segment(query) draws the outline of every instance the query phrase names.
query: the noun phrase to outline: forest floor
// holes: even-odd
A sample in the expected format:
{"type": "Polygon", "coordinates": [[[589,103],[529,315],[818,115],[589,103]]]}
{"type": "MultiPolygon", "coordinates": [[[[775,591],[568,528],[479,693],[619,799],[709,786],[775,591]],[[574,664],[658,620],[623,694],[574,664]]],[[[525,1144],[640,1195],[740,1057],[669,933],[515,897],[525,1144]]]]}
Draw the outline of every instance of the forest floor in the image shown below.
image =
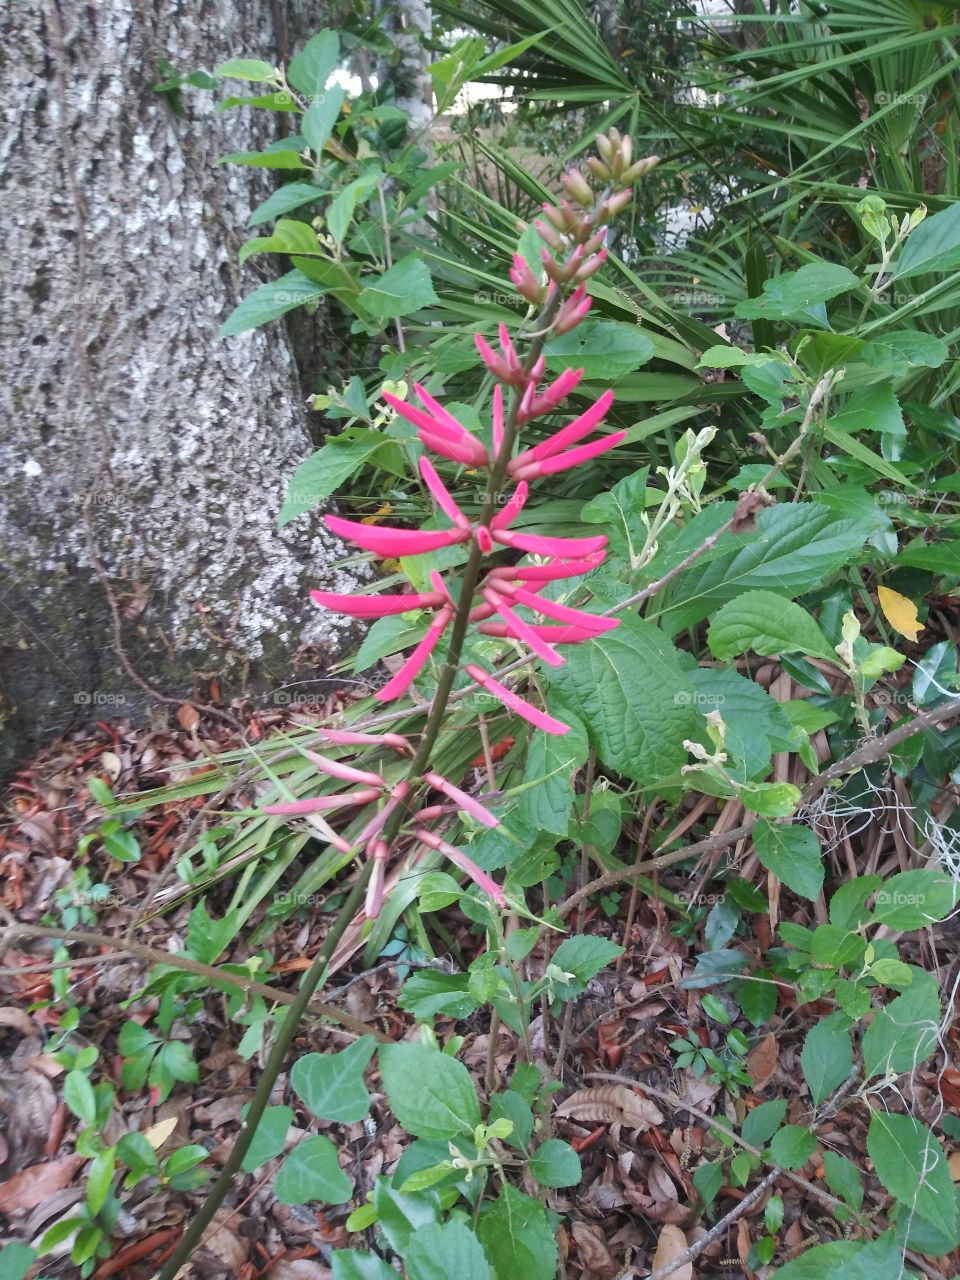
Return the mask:
{"type": "MultiPolygon", "coordinates": [[[[66,1009],[79,1011],[74,1039],[99,1050],[98,1070],[117,1090],[106,1134],[111,1142],[132,1129],[162,1138],[160,1155],[191,1142],[207,1148],[212,1168],[222,1165],[260,1072],[262,1055],[237,1052],[242,1030],[227,1015],[227,995],[206,986],[170,1029],[170,1038],[185,1042],[197,1066],[195,1081],[178,1081],[163,1101],[154,1087],[122,1088],[119,1032],[128,1020],[146,1024],[158,1009],[158,994],[141,995],[153,967],[151,954],[183,951],[192,899],[184,896],[159,910],[149,906],[131,939],[123,939],[159,883],[177,885],[169,866],[207,802],[206,796],[146,810],[129,831],[141,850],[137,861],[117,862],[97,836],[105,816],[90,794],[91,779],[107,780],[116,795],[128,796],[207,769],[211,754],[241,743],[233,729],[184,705],[174,729],[139,729],[115,720],[52,745],[23,769],[1,800],[0,889],[4,925],[72,926],[110,939],[72,943],[69,962],[54,971],[49,937],[0,936],[0,1220],[0,1239],[35,1243],[52,1223],[69,1216],[84,1200],[85,1161],[73,1151],[79,1123],[63,1102],[64,1067],[53,1058],[66,1009]]],[[[545,1009],[532,1026],[534,1054],[561,1083],[553,1130],[580,1152],[584,1177],[577,1187],[547,1193],[549,1206],[564,1216],[558,1237],[566,1276],[624,1280],[646,1275],[723,1218],[725,1226],[676,1277],[752,1276],[745,1259],[761,1234],[768,1196],[781,1195],[785,1212],[774,1265],[845,1233],[823,1178],[823,1153],[832,1149],[867,1170],[866,1109],[837,1107],[816,1127],[817,1151],[801,1169],[768,1177],[760,1195],[751,1195],[763,1171],[740,1186],[722,1185],[708,1219],[698,1209],[692,1174],[719,1152],[708,1130],[715,1119],[737,1131],[747,1111],[764,1100],[789,1098],[787,1121],[811,1123],[798,1054],[806,1031],[829,1010],[812,1002],[798,1008],[792,987],[778,984],[775,1014],[751,1039],[743,1084],[730,1087],[678,1066],[670,1043],[680,1036],[717,1049],[724,1028],[704,1015],[701,991],[684,987],[702,945],[705,912],[681,914],[658,898],[622,892],[587,902],[578,929],[611,937],[626,947],[617,966],[603,971],[574,1006],[565,1030],[545,1009]]],[[[390,1172],[408,1140],[391,1117],[373,1075],[373,1117],[351,1125],[319,1124],[337,1142],[342,1166],[356,1186],[354,1201],[337,1209],[279,1204],[271,1191],[276,1160],[241,1178],[188,1272],[196,1276],[304,1280],[327,1278],[333,1248],[372,1248],[372,1235],[348,1233],[345,1221],[381,1172],[390,1172]]],[[[466,966],[481,944],[469,919],[450,908],[433,959],[411,949],[364,970],[359,951],[343,952],[322,996],[350,1019],[350,1028],[316,1016],[305,1020],[297,1053],[343,1048],[365,1027],[384,1040],[412,1036],[415,1022],[398,1004],[398,986],[412,963],[466,966]]],[[[170,1252],[203,1192],[141,1186],[128,1193],[113,1235],[114,1253],[93,1275],[147,1280],[170,1252]]],[[[332,915],[319,903],[289,907],[265,942],[273,960],[262,981],[291,994],[323,939],[332,915]]],[[[437,1036],[464,1035],[461,1053],[482,1094],[506,1079],[517,1059],[516,1037],[502,1025],[492,1048],[487,1014],[458,1021],[437,1015],[437,1036]]],[[[939,1054],[904,1083],[913,1113],[925,1121],[960,1107],[956,1028],[950,1028],[939,1054]]],[[[839,869],[911,865],[910,845],[880,812],[859,831],[843,830],[832,854],[839,869]]],[[[949,923],[916,936],[912,961],[938,972],[956,945],[955,926],[949,923]]],[[[310,717],[311,708],[244,715],[247,742],[310,717]]],[[[799,924],[817,924],[823,909],[783,891],[772,911],[799,924]]],[[[703,798],[687,816],[692,837],[725,821],[703,798]]],[[[773,943],[769,914],[757,914],[748,947],[761,957],[773,943]]],[[[868,1177],[866,1206],[881,1230],[888,1198],[878,1182],[868,1177]]],[[[79,1274],[65,1257],[52,1256],[31,1273],[50,1278],[79,1274]]],[[[219,962],[238,965],[262,949],[237,936],[219,962]]],[[[764,896],[779,892],[748,857],[739,871],[764,896]]],[[[913,1259],[929,1275],[955,1275],[960,1259],[913,1259]]],[[[206,891],[210,916],[220,914],[232,890],[229,882],[206,891]]],[[[316,1130],[316,1122],[297,1112],[288,1144],[316,1130]]],[[[274,1101],[288,1100],[287,1077],[281,1077],[274,1101]]],[[[663,890],[682,883],[664,874],[663,890]]],[[[950,1166],[960,1179],[960,1156],[950,1166]]]]}

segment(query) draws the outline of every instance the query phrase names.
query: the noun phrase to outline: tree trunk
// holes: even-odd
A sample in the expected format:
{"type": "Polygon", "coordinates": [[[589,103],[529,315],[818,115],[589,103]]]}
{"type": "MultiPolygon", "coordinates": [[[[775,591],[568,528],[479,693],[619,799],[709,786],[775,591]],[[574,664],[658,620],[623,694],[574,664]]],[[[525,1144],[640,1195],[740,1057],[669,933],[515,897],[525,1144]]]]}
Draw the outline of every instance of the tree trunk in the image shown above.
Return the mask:
{"type": "MultiPolygon", "coordinates": [[[[234,258],[250,209],[273,189],[272,175],[215,163],[227,151],[258,148],[270,140],[271,118],[262,112],[216,110],[217,95],[184,88],[182,117],[154,87],[164,58],[184,73],[241,55],[275,61],[286,52],[269,0],[104,0],[85,5],[76,0],[12,1],[3,20],[7,84],[3,96],[0,189],[8,215],[3,260],[5,374],[0,392],[5,428],[0,450],[7,491],[0,519],[5,579],[0,587],[0,723],[7,720],[0,770],[36,743],[81,722],[115,714],[143,717],[153,702],[129,670],[170,696],[187,695],[202,677],[219,676],[224,694],[309,678],[347,635],[336,619],[309,605],[309,586],[351,590],[354,574],[334,566],[347,552],[310,516],[279,533],[275,521],[287,479],[311,448],[304,398],[287,334],[280,324],[236,338],[219,339],[218,324],[256,283],[248,269],[241,288],[234,258]]],[[[295,42],[323,24],[313,5],[305,28],[298,6],[289,6],[295,42]]]]}

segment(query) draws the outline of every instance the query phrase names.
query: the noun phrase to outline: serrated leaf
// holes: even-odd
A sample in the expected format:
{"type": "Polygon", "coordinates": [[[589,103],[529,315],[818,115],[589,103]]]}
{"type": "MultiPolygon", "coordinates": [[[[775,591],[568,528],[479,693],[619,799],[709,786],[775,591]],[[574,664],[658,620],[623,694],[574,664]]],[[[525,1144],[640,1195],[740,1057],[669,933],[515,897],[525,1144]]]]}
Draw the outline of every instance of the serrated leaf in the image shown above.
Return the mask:
{"type": "Polygon", "coordinates": [[[872,1114],[867,1136],[867,1149],[877,1175],[888,1192],[933,1225],[949,1234],[956,1230],[957,1216],[957,1202],[951,1177],[942,1149],[933,1134],[912,1116],[876,1111],[872,1114]]]}
{"type": "Polygon", "coordinates": [[[373,1253],[363,1253],[353,1250],[335,1250],[332,1255],[332,1280],[396,1280],[397,1272],[382,1259],[373,1253]]]}
{"type": "Polygon", "coordinates": [[[311,1114],[320,1119],[351,1123],[361,1120],[369,1110],[370,1098],[364,1082],[364,1072],[374,1052],[376,1041],[372,1035],[362,1037],[339,1052],[326,1054],[312,1053],[298,1059],[291,1072],[290,1083],[311,1114]]]}
{"type": "Polygon", "coordinates": [[[651,786],[675,773],[688,760],[681,742],[693,735],[692,692],[673,646],[658,628],[637,619],[625,619],[617,629],[587,643],[573,646],[565,665],[548,675],[561,700],[580,717],[603,763],[630,778],[651,786]]]}
{"type": "Polygon", "coordinates": [[[878,890],[874,901],[873,916],[876,921],[898,930],[919,929],[944,918],[952,912],[960,894],[960,884],[949,872],[926,869],[915,869],[894,875],[878,890]]]}
{"type": "Polygon", "coordinates": [[[247,225],[251,227],[265,223],[321,198],[323,194],[318,188],[307,182],[291,182],[280,187],[256,208],[248,220],[247,225]]]}
{"type": "Polygon", "coordinates": [[[960,205],[954,203],[942,211],[925,219],[910,235],[901,251],[892,271],[892,278],[903,279],[929,272],[945,272],[955,269],[960,263],[960,205]]]}
{"type": "Polygon", "coordinates": [[[404,1266],[407,1280],[448,1280],[451,1276],[459,1280],[494,1280],[494,1274],[480,1242],[475,1234],[461,1221],[451,1220],[444,1224],[433,1223],[421,1228],[411,1239],[404,1256],[404,1266]]]}
{"type": "Polygon", "coordinates": [[[379,1052],[381,1076],[390,1105],[400,1125],[414,1136],[423,1138],[450,1139],[460,1135],[471,1136],[481,1117],[476,1090],[467,1068],[457,1060],[425,1045],[404,1043],[382,1046],[379,1052]]]}
{"type": "Polygon", "coordinates": [[[377,320],[384,321],[408,315],[438,301],[427,266],[418,254],[410,254],[400,260],[377,280],[366,277],[362,280],[363,288],[359,301],[365,312],[377,320]]]}
{"type": "Polygon", "coordinates": [[[936,1048],[942,1014],[938,981],[930,974],[913,969],[912,981],[906,990],[875,1014],[864,1035],[862,1045],[865,1076],[896,1074],[913,1071],[923,1063],[936,1048]]]}
{"type": "Polygon", "coordinates": [[[758,1147],[768,1142],[783,1122],[787,1107],[787,1099],[778,1099],[758,1105],[749,1112],[742,1125],[742,1136],[745,1142],[758,1147]]]}
{"type": "Polygon", "coordinates": [[[799,824],[781,824],[762,819],[753,826],[754,846],[761,864],[796,893],[812,901],[816,900],[822,888],[824,875],[821,851],[816,835],[809,828],[799,824]]]}
{"type": "Polygon", "coordinates": [[[801,606],[772,592],[758,590],[745,593],[723,605],[711,621],[708,632],[708,645],[716,658],[726,660],[752,650],[763,657],[795,652],[836,661],[836,655],[815,621],[801,606]]]}
{"type": "Polygon", "coordinates": [[[582,1175],[581,1162],[575,1150],[567,1143],[558,1139],[549,1139],[540,1145],[530,1158],[528,1165],[530,1172],[540,1185],[553,1188],[573,1186],[580,1182],[582,1175]]]}
{"type": "Polygon", "coordinates": [[[302,133],[308,145],[315,155],[320,156],[339,117],[346,93],[341,85],[333,85],[328,89],[318,92],[302,118],[301,125],[302,133]]]}
{"type": "Polygon", "coordinates": [[[542,1205],[504,1182],[498,1199],[482,1208],[477,1228],[477,1234],[488,1258],[492,1262],[499,1280],[554,1280],[558,1254],[556,1242],[542,1205]]]}
{"type": "Polygon", "coordinates": [[[623,947],[607,939],[593,935],[578,935],[564,940],[552,956],[552,963],[567,973],[571,973],[584,986],[609,963],[623,954],[623,947]]]}
{"type": "Polygon", "coordinates": [[[801,1054],[801,1066],[815,1106],[831,1095],[848,1077],[853,1065],[853,1053],[848,1017],[838,1010],[817,1023],[807,1032],[801,1054]]]}
{"type": "Polygon", "coordinates": [[[585,729],[578,717],[565,708],[561,711],[548,698],[546,708],[549,713],[559,717],[569,726],[569,732],[563,735],[539,733],[531,735],[528,742],[522,782],[527,786],[517,797],[517,816],[530,826],[557,835],[567,835],[574,794],[572,777],[587,759],[589,746],[585,729]]]}
{"type": "Polygon", "coordinates": [[[546,344],[543,352],[549,371],[560,372],[568,367],[583,368],[585,380],[601,379],[608,383],[615,383],[619,378],[643,365],[657,353],[653,341],[635,324],[609,320],[588,320],[568,333],[551,339],[546,344]]]}
{"type": "Polygon", "coordinates": [[[821,262],[806,263],[796,271],[782,273],[764,281],[761,296],[740,302],[735,309],[735,315],[745,319],[805,319],[826,328],[825,302],[860,285],[859,278],[846,268],[837,264],[821,262]]]}
{"type": "Polygon", "coordinates": [[[773,1135],[770,1145],[770,1158],[773,1163],[787,1169],[798,1169],[807,1162],[816,1149],[816,1137],[810,1129],[795,1125],[786,1125],[773,1135]]]}
{"type": "Polygon", "coordinates": [[[330,1140],[322,1136],[315,1136],[300,1142],[286,1157],[275,1179],[274,1190],[277,1200],[284,1204],[299,1205],[319,1201],[330,1204],[343,1204],[350,1200],[353,1190],[351,1181],[340,1168],[337,1157],[337,1149],[330,1140]]]}
{"type": "Polygon", "coordinates": [[[831,1151],[825,1151],[824,1156],[824,1175],[828,1186],[833,1193],[841,1198],[856,1211],[863,1205],[864,1191],[861,1176],[857,1168],[849,1159],[831,1151]]]}

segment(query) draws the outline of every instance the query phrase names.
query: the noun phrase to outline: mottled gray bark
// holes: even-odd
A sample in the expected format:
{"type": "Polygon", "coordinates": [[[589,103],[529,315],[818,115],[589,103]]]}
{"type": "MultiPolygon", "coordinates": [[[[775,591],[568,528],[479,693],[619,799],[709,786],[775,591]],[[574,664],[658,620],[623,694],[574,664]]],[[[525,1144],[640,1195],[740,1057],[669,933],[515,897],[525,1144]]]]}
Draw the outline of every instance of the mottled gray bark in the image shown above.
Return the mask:
{"type": "MultiPolygon", "coordinates": [[[[94,5],[72,0],[12,1],[3,18],[5,84],[0,105],[0,191],[7,217],[2,264],[4,370],[0,456],[5,482],[0,508],[0,719],[7,722],[0,769],[36,742],[84,721],[118,711],[143,717],[150,702],[119,661],[105,578],[120,612],[124,650],[136,672],[169,695],[187,694],[199,676],[218,674],[226,692],[308,676],[345,638],[335,619],[307,602],[309,586],[350,590],[351,575],[329,566],[347,553],[309,516],[278,534],[276,516],[289,474],[312,451],[296,365],[282,325],[221,341],[217,325],[258,281],[247,269],[240,284],[234,254],[250,209],[273,188],[270,174],[215,164],[224,152],[259,147],[272,137],[273,117],[250,111],[217,112],[215,95],[185,89],[182,119],[151,89],[164,57],[185,72],[243,54],[275,61],[286,37],[275,30],[271,0],[100,0],[94,5]]],[[[294,42],[323,24],[316,6],[285,6],[294,42]]]]}

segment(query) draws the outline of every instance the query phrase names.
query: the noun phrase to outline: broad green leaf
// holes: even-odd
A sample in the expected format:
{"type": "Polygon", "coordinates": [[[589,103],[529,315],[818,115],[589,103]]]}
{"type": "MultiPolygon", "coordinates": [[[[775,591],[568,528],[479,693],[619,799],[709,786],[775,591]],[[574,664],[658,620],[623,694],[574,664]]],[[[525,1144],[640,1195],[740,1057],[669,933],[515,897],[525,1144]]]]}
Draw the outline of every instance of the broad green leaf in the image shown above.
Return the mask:
{"type": "Polygon", "coordinates": [[[490,1099],[489,1122],[502,1118],[509,1120],[513,1127],[512,1133],[504,1140],[510,1145],[522,1150],[526,1148],[532,1137],[534,1122],[534,1116],[529,1100],[513,1089],[494,1094],[490,1099]]]}
{"type": "Polygon", "coordinates": [[[905,377],[911,368],[919,367],[938,368],[946,361],[949,351],[947,345],[940,339],[922,330],[916,329],[875,334],[864,346],[860,358],[869,365],[892,373],[897,378],[905,377]]]}
{"type": "Polygon", "coordinates": [[[638,619],[624,618],[619,627],[590,642],[572,647],[565,665],[548,676],[562,701],[579,716],[603,763],[632,779],[651,786],[675,773],[688,760],[682,742],[693,734],[694,724],[690,684],[672,645],[658,628],[638,619]]]}
{"type": "Polygon", "coordinates": [[[825,1151],[824,1156],[824,1175],[828,1186],[835,1195],[841,1198],[856,1211],[863,1205],[864,1191],[861,1175],[857,1168],[848,1158],[831,1151],[825,1151]]]}
{"type": "Polygon", "coordinates": [[[294,308],[318,299],[326,290],[310,280],[299,271],[293,270],[277,280],[263,284],[238,305],[220,328],[220,335],[224,337],[234,336],[274,320],[294,308]]]}
{"type": "Polygon", "coordinates": [[[730,758],[727,768],[733,777],[741,782],[763,775],[768,769],[774,752],[791,749],[792,727],[780,704],[759,685],[733,670],[700,667],[687,674],[693,689],[694,705],[698,713],[698,727],[691,736],[706,746],[710,745],[702,718],[712,710],[719,710],[726,726],[725,748],[730,758]]]}
{"type": "Polygon", "coordinates": [[[238,260],[241,264],[253,256],[263,253],[274,253],[318,255],[323,252],[314,230],[304,222],[288,219],[279,219],[272,234],[253,238],[242,245],[238,255],[238,260]]]}
{"type": "Polygon", "coordinates": [[[833,415],[830,421],[835,430],[850,434],[865,430],[900,436],[906,436],[906,429],[901,409],[890,383],[882,383],[853,392],[839,412],[833,415]]]}
{"type": "Polygon", "coordinates": [[[708,348],[701,356],[698,367],[717,368],[729,368],[749,366],[757,367],[773,363],[778,363],[785,366],[781,355],[776,352],[747,352],[737,347],[720,345],[708,348]]]}
{"type": "Polygon", "coordinates": [[[97,1153],[90,1165],[86,1175],[86,1203],[91,1214],[97,1215],[103,1207],[110,1192],[116,1161],[116,1149],[110,1146],[97,1153]]]}
{"type": "Polygon", "coordinates": [[[402,1127],[415,1136],[423,1138],[450,1139],[460,1135],[470,1136],[481,1119],[479,1103],[473,1081],[466,1067],[455,1059],[423,1044],[403,1043],[382,1046],[379,1052],[381,1077],[391,1108],[402,1127]]]}
{"type": "Polygon", "coordinates": [[[278,519],[280,529],[298,517],[326,500],[382,449],[391,445],[377,432],[371,431],[362,436],[344,439],[337,443],[337,438],[328,441],[315,453],[299,465],[290,480],[287,491],[278,519]]]}
{"type": "Polygon", "coordinates": [[[559,1252],[543,1206],[537,1201],[513,1188],[511,1184],[504,1182],[499,1197],[491,1204],[483,1205],[477,1229],[477,1235],[495,1269],[498,1280],[554,1280],[559,1252]]]}
{"type": "Polygon", "coordinates": [[[478,1238],[463,1221],[451,1220],[444,1224],[432,1223],[423,1227],[413,1235],[404,1256],[404,1266],[407,1280],[448,1280],[451,1276],[459,1280],[494,1280],[494,1274],[478,1238]]]}
{"type": "Polygon", "coordinates": [[[373,173],[364,174],[342,189],[327,207],[325,216],[327,228],[338,244],[343,241],[353,217],[357,203],[365,198],[375,189],[382,174],[377,171],[373,173]]]}
{"type": "Polygon", "coordinates": [[[34,1249],[21,1242],[15,1241],[0,1247],[0,1274],[7,1280],[23,1280],[35,1260],[37,1255],[34,1249]]]}
{"type": "Polygon", "coordinates": [[[737,793],[746,808],[752,812],[768,817],[787,817],[792,815],[800,804],[801,792],[794,784],[767,782],[748,782],[739,787],[737,793]]]}
{"type": "Polygon", "coordinates": [[[364,1072],[374,1052],[376,1041],[372,1035],[364,1036],[337,1053],[312,1053],[298,1059],[291,1070],[290,1083],[311,1114],[318,1118],[346,1123],[358,1122],[366,1115],[370,1105],[370,1098],[364,1082],[364,1072]]]}
{"type": "Polygon", "coordinates": [[[563,941],[552,956],[552,963],[567,973],[572,973],[579,983],[585,986],[603,968],[623,953],[623,947],[607,939],[594,935],[577,935],[563,941]]]}
{"type": "MultiPolygon", "coordinates": [[[[610,549],[629,560],[638,555],[644,544],[646,532],[642,522],[642,517],[648,505],[647,498],[650,492],[647,488],[648,467],[644,467],[620,480],[612,488],[602,491],[583,506],[579,516],[584,523],[603,525],[610,549]]],[[[659,503],[659,497],[653,500],[659,503]]]]}
{"type": "Polygon", "coordinates": [[[960,885],[948,872],[925,869],[917,869],[897,874],[889,879],[877,892],[873,911],[874,919],[896,930],[909,930],[922,928],[949,915],[956,905],[960,889],[960,885]]]}
{"type": "Polygon", "coordinates": [[[692,1179],[695,1187],[703,1202],[705,1207],[709,1208],[719,1192],[724,1182],[723,1165],[719,1160],[700,1165],[694,1171],[692,1179]]]}
{"type": "Polygon", "coordinates": [[[801,1066],[815,1106],[831,1095],[848,1077],[853,1065],[853,1053],[849,1027],[849,1020],[844,1013],[837,1011],[817,1023],[807,1032],[801,1054],[801,1066]]]}
{"type": "Polygon", "coordinates": [[[819,842],[813,831],[800,824],[780,824],[761,819],[753,827],[753,839],[757,855],[762,865],[796,893],[812,901],[816,900],[823,886],[824,872],[819,842]]]}
{"type": "Polygon", "coordinates": [[[758,1148],[770,1140],[782,1123],[786,1114],[787,1106],[787,1099],[777,1099],[769,1102],[763,1103],[749,1111],[743,1122],[742,1134],[743,1140],[758,1148]]]}
{"type": "Polygon", "coordinates": [[[267,148],[261,151],[228,153],[219,159],[218,164],[232,163],[248,167],[278,170],[306,170],[308,166],[301,157],[300,152],[290,145],[284,148],[267,148]]]}
{"type": "Polygon", "coordinates": [[[849,455],[880,474],[911,491],[914,487],[899,469],[848,433],[836,426],[833,419],[824,424],[822,429],[824,437],[849,455]]]}
{"type": "Polygon", "coordinates": [[[362,282],[364,286],[359,300],[366,313],[377,320],[383,321],[411,314],[438,301],[431,280],[428,268],[418,254],[410,254],[400,260],[378,279],[364,278],[362,282]]]}
{"type": "Polygon", "coordinates": [[[905,279],[916,275],[934,271],[943,273],[960,268],[960,204],[955,203],[937,214],[927,217],[910,235],[893,267],[892,276],[898,279],[905,279]]]}
{"type": "Polygon", "coordinates": [[[518,793],[516,813],[529,826],[558,835],[567,835],[574,794],[573,775],[586,761],[589,748],[586,732],[579,718],[564,708],[562,712],[547,699],[547,710],[562,719],[571,729],[566,735],[538,733],[529,736],[522,780],[525,788],[518,793]]]}
{"type": "Polygon", "coordinates": [[[353,1192],[352,1183],[339,1166],[336,1147],[327,1137],[314,1136],[299,1143],[285,1158],[275,1180],[274,1189],[277,1200],[284,1204],[300,1205],[318,1201],[330,1204],[343,1204],[350,1200],[353,1192]]]}
{"type": "Polygon", "coordinates": [[[296,89],[310,99],[323,90],[330,75],[336,66],[340,56],[340,38],[334,30],[323,30],[311,38],[300,52],[289,63],[286,74],[288,82],[296,89]]]}
{"type": "Polygon", "coordinates": [[[829,918],[831,923],[844,929],[855,929],[871,915],[867,907],[867,902],[876,889],[880,888],[883,882],[881,877],[874,875],[856,877],[842,885],[832,895],[829,906],[829,918]]]}
{"type": "Polygon", "coordinates": [[[866,948],[865,940],[855,931],[830,924],[817,926],[814,931],[811,950],[812,957],[816,963],[840,968],[854,965],[862,959],[866,948]]]}
{"type": "Polygon", "coordinates": [[[238,59],[225,62],[215,68],[214,74],[221,77],[238,79],[255,82],[269,81],[274,75],[274,68],[267,62],[256,59],[238,59]]]}
{"type": "MultiPolygon", "coordinates": [[[[477,1002],[468,990],[468,977],[464,974],[450,974],[424,969],[410,975],[402,985],[398,1002],[401,1008],[411,1013],[419,1021],[426,1021],[439,1013],[458,1019],[466,1017],[478,1007],[477,1002]]],[[[456,898],[460,897],[462,892],[456,882],[452,882],[456,890],[456,898]]]]}
{"type": "Polygon", "coordinates": [[[783,320],[794,319],[811,321],[821,327],[826,327],[825,302],[860,285],[859,278],[846,268],[837,264],[818,262],[807,264],[795,271],[783,273],[764,281],[762,296],[740,302],[734,310],[738,318],[783,320]]]}
{"type": "MultiPolygon", "coordinates": [[[[662,627],[671,635],[690,627],[747,590],[764,589],[793,598],[819,585],[830,575],[854,558],[874,531],[874,521],[860,515],[838,519],[836,512],[816,501],[776,505],[758,513],[754,534],[725,534],[714,552],[703,555],[666,589],[660,613],[662,627]]],[[[663,548],[649,571],[656,575],[695,549],[733,513],[734,503],[717,503],[684,526],[681,536],[663,548]]]]}
{"type": "Polygon", "coordinates": [[[244,1172],[252,1172],[267,1161],[282,1153],[290,1127],[295,1119],[291,1107],[278,1105],[266,1108],[254,1134],[249,1148],[243,1160],[241,1167],[244,1172]]]}
{"type": "Polygon", "coordinates": [[[367,670],[384,658],[416,645],[427,631],[428,619],[420,622],[411,622],[403,615],[390,615],[377,619],[367,630],[362,643],[353,660],[352,670],[357,673],[367,670]]]}
{"type": "Polygon", "coordinates": [[[948,1233],[955,1232],[957,1220],[957,1201],[949,1169],[941,1147],[932,1133],[912,1116],[875,1110],[872,1114],[867,1136],[867,1149],[877,1175],[888,1192],[933,1225],[948,1233]]]}
{"type": "Polygon", "coordinates": [[[396,1280],[397,1272],[385,1261],[373,1253],[363,1253],[353,1250],[335,1250],[332,1255],[332,1272],[333,1280],[396,1280]]]}
{"type": "Polygon", "coordinates": [[[345,95],[344,89],[338,85],[333,85],[328,89],[317,93],[304,115],[301,123],[302,133],[308,145],[315,155],[320,156],[339,117],[345,95]]]}
{"type": "Polygon", "coordinates": [[[796,652],[836,661],[836,655],[815,621],[801,606],[772,592],[759,590],[745,593],[721,607],[710,623],[708,641],[711,651],[717,659],[726,660],[751,650],[762,656],[796,652]]]}
{"type": "Polygon", "coordinates": [[[793,1125],[787,1125],[777,1131],[770,1142],[769,1156],[772,1162],[781,1167],[789,1169],[799,1169],[810,1159],[816,1148],[816,1136],[809,1128],[793,1125]]]}
{"type": "Polygon", "coordinates": [[[841,1240],[815,1246],[774,1272],[774,1280],[822,1280],[835,1275],[843,1280],[901,1280],[905,1276],[902,1252],[886,1238],[872,1241],[866,1245],[860,1240],[841,1240]]]}
{"type": "Polygon", "coordinates": [[[942,1014],[938,981],[932,975],[918,970],[912,970],[913,977],[907,989],[875,1014],[863,1037],[863,1058],[866,1077],[911,1072],[921,1065],[936,1048],[942,1014]]]}
{"type": "Polygon", "coordinates": [[[92,1125],[96,1122],[97,1110],[95,1094],[89,1078],[82,1070],[70,1070],[64,1079],[64,1099],[69,1110],[86,1126],[92,1125]]]}
{"type": "Polygon", "coordinates": [[[649,361],[655,353],[654,343],[636,324],[607,320],[588,320],[569,332],[546,342],[543,353],[549,370],[558,373],[569,367],[583,368],[585,380],[601,380],[615,385],[619,378],[649,361]]]}
{"type": "Polygon", "coordinates": [[[558,1139],[549,1139],[540,1145],[529,1159],[528,1167],[531,1173],[540,1185],[553,1188],[573,1186],[580,1182],[582,1175],[581,1163],[578,1154],[568,1143],[558,1139]]]}
{"type": "Polygon", "coordinates": [[[416,1233],[438,1219],[439,1198],[436,1192],[428,1189],[409,1194],[397,1191],[386,1177],[378,1177],[374,1185],[373,1204],[378,1225],[386,1237],[390,1248],[401,1255],[405,1254],[410,1240],[416,1233]]]}
{"type": "Polygon", "coordinates": [[[291,182],[280,187],[267,198],[250,216],[247,225],[252,226],[260,225],[311,202],[318,200],[322,197],[322,192],[312,184],[305,182],[291,182]]]}

